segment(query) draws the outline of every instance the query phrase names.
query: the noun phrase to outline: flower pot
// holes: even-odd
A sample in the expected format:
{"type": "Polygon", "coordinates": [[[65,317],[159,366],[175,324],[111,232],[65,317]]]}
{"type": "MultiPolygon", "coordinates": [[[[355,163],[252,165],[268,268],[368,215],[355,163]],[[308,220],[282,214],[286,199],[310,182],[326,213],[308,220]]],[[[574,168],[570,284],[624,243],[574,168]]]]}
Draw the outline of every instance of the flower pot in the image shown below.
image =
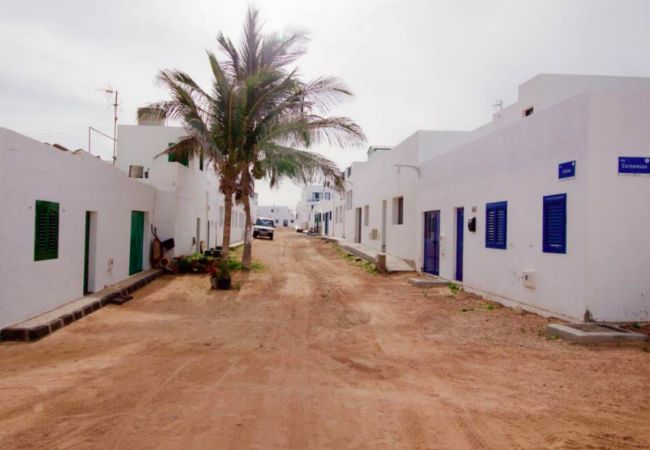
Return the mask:
{"type": "Polygon", "coordinates": [[[217,288],[221,290],[229,290],[231,286],[231,279],[229,278],[221,278],[217,279],[217,288]]]}
{"type": "Polygon", "coordinates": [[[211,288],[214,289],[218,289],[218,278],[214,277],[210,277],[211,288]]]}

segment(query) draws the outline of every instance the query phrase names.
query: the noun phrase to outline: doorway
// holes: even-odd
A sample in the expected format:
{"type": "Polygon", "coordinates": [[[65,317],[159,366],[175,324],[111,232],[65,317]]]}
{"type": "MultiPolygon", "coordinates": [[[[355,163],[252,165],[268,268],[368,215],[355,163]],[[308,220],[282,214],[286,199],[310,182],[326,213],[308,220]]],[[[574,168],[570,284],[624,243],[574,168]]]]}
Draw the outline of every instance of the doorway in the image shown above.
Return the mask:
{"type": "Polygon", "coordinates": [[[86,211],[85,216],[84,252],[83,292],[84,296],[94,291],[95,259],[96,235],[96,213],[91,211],[86,211]]]}
{"type": "Polygon", "coordinates": [[[198,253],[201,253],[203,249],[201,247],[201,242],[200,237],[201,239],[201,219],[197,217],[196,220],[196,235],[195,239],[196,245],[195,251],[198,253]]]}
{"type": "Polygon", "coordinates": [[[463,281],[463,258],[464,236],[464,208],[456,208],[456,256],[455,279],[459,281],[463,281]]]}
{"type": "Polygon", "coordinates": [[[382,204],[382,212],[381,235],[381,249],[382,253],[386,253],[386,238],[387,216],[387,201],[383,199],[382,204]]]}
{"type": "Polygon", "coordinates": [[[144,212],[140,211],[131,211],[131,225],[130,248],[129,275],[132,275],[143,270],[143,257],[144,235],[144,212]]]}
{"type": "Polygon", "coordinates": [[[424,252],[423,271],[435,275],[439,275],[440,255],[440,210],[435,211],[428,211],[424,213],[424,252]]]}
{"type": "Polygon", "coordinates": [[[362,208],[356,208],[355,211],[355,237],[354,241],[357,243],[361,243],[362,223],[362,208]]]}

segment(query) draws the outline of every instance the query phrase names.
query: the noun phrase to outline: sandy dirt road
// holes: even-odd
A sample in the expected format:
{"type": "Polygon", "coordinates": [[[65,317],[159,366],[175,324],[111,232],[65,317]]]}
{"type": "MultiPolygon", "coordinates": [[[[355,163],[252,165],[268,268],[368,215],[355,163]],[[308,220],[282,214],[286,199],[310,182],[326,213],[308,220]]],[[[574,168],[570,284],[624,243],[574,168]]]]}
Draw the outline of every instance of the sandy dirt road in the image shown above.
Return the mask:
{"type": "Polygon", "coordinates": [[[452,295],[448,289],[420,290],[406,285],[404,276],[385,277],[371,274],[345,260],[328,243],[285,231],[273,241],[255,241],[255,257],[266,265],[263,270],[240,276],[241,289],[227,292],[209,291],[206,276],[165,277],[137,292],[134,300],[120,307],[111,305],[37,343],[0,343],[0,448],[218,449],[275,448],[280,449],[507,448],[650,448],[650,354],[643,345],[584,348],[539,336],[546,319],[492,306],[471,295],[452,295]]]}

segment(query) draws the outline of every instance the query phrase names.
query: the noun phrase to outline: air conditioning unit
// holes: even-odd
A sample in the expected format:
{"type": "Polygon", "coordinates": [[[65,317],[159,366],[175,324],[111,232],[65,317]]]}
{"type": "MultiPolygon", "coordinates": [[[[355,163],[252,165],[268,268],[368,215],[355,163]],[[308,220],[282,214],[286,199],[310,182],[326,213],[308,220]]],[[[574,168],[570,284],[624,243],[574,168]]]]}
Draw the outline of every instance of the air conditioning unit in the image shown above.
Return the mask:
{"type": "Polygon", "coordinates": [[[129,168],[129,177],[132,178],[143,178],[143,175],[144,171],[143,166],[135,165],[130,165],[129,168]]]}
{"type": "Polygon", "coordinates": [[[373,240],[377,240],[379,238],[379,234],[378,229],[375,228],[371,230],[369,234],[369,239],[373,240]]]}

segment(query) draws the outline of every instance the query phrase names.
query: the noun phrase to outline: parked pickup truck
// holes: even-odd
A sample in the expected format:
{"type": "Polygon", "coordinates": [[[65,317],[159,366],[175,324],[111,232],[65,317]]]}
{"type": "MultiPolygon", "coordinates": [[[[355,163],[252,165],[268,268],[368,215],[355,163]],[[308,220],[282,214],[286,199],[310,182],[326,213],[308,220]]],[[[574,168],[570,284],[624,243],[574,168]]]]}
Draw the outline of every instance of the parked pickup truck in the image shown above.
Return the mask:
{"type": "Polygon", "coordinates": [[[271,240],[273,240],[274,234],[274,228],[275,228],[273,219],[266,218],[260,217],[256,221],[253,227],[253,238],[263,237],[267,237],[271,240]]]}

